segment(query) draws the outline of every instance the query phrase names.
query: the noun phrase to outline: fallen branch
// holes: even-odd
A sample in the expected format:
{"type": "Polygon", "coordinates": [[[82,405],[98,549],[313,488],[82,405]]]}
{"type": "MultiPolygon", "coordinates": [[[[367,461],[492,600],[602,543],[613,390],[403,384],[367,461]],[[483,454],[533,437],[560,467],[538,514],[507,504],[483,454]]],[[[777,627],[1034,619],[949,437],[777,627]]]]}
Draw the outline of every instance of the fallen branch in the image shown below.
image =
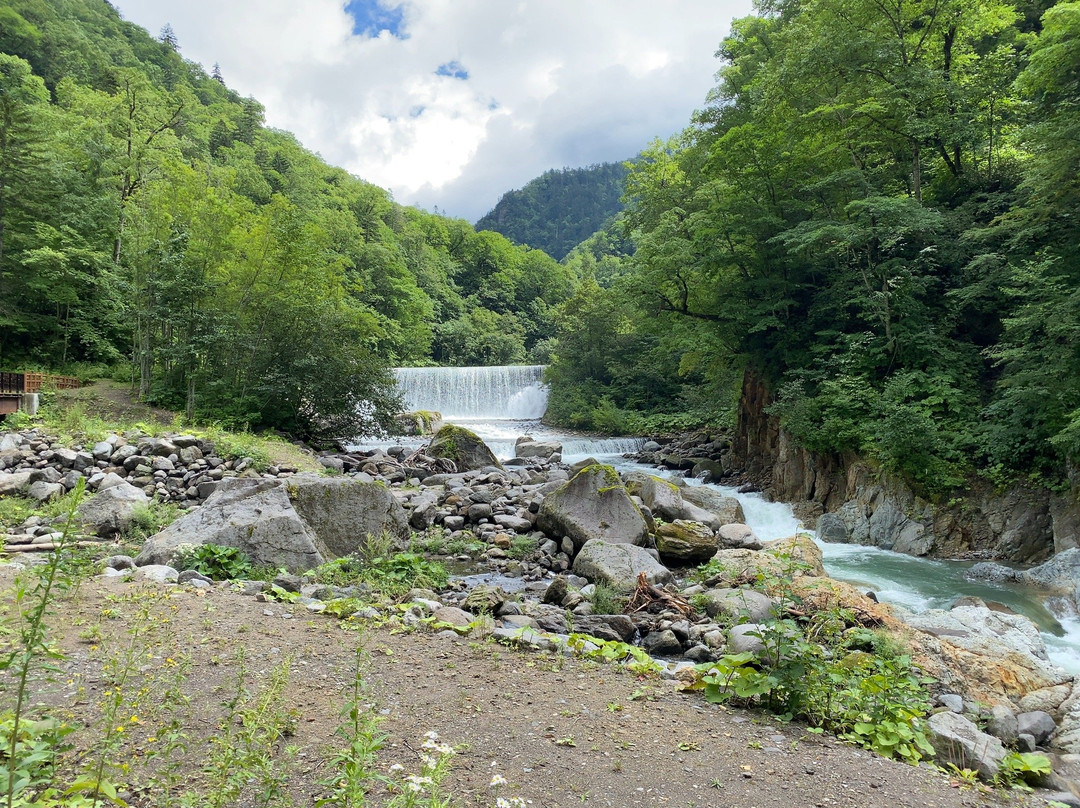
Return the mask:
{"type": "Polygon", "coordinates": [[[693,610],[688,601],[680,595],[655,586],[649,583],[644,572],[638,574],[636,588],[627,605],[626,613],[635,613],[645,611],[660,611],[664,609],[672,609],[685,616],[689,616],[693,610]]]}

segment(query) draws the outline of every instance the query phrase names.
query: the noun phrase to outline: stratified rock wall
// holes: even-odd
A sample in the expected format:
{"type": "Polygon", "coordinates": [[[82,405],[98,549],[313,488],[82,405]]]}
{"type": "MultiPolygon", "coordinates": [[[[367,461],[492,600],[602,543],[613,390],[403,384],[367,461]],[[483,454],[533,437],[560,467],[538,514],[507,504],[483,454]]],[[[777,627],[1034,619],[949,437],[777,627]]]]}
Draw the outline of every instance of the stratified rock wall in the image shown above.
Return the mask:
{"type": "Polygon", "coordinates": [[[749,474],[766,477],[765,494],[770,498],[791,503],[808,528],[817,528],[831,541],[848,541],[920,556],[953,557],[968,556],[998,559],[1018,563],[1041,563],[1062,550],[1080,546],[1080,504],[1075,493],[1057,494],[1044,489],[1019,485],[1000,492],[984,481],[975,481],[965,496],[941,506],[920,498],[905,483],[876,469],[858,456],[815,455],[801,448],[780,428],[777,419],[766,412],[771,400],[767,386],[750,370],[745,376],[733,446],[738,461],[749,474]]]}

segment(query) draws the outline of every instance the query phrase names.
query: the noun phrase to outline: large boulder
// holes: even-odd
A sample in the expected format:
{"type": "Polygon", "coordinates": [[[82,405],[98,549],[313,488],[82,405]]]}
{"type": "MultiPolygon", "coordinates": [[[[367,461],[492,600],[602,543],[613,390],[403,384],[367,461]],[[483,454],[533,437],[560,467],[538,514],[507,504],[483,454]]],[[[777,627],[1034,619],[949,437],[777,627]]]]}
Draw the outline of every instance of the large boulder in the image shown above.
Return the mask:
{"type": "Polygon", "coordinates": [[[933,714],[926,723],[926,734],[936,753],[936,760],[942,764],[950,763],[961,769],[965,768],[977,771],[981,777],[988,781],[995,777],[1006,754],[1006,750],[1000,740],[979,730],[969,719],[950,710],[933,714]]]}
{"type": "Polygon", "coordinates": [[[1080,606],[1080,549],[1072,548],[1063,551],[1043,564],[1019,573],[1018,577],[1020,581],[1069,596],[1080,606]]]}
{"type": "Polygon", "coordinates": [[[410,534],[404,511],[386,486],[380,483],[304,474],[284,479],[231,478],[223,480],[201,507],[185,515],[147,541],[137,559],[137,564],[168,563],[184,545],[212,544],[239,548],[258,564],[283,567],[295,572],[312,568],[329,559],[350,554],[364,547],[367,537],[388,534],[395,542],[404,543],[410,534]]]}
{"type": "Polygon", "coordinates": [[[78,507],[78,517],[84,529],[102,538],[111,538],[125,531],[131,525],[136,509],[150,505],[150,500],[143,490],[125,482],[102,491],[83,501],[78,507]]]}
{"type": "Polygon", "coordinates": [[[672,582],[674,578],[671,572],[657,561],[646,549],[630,544],[612,542],[594,538],[583,545],[574,562],[573,571],[594,583],[604,583],[619,591],[628,592],[635,588],[639,574],[644,573],[651,584],[660,585],[672,582]]]}
{"type": "Polygon", "coordinates": [[[570,537],[576,552],[591,540],[601,539],[609,543],[625,543],[639,546],[644,545],[648,537],[648,528],[644,518],[630,498],[617,473],[611,466],[592,464],[584,468],[569,481],[545,496],[537,515],[537,527],[545,533],[555,538],[570,537]]]}
{"type": "Polygon", "coordinates": [[[722,524],[739,523],[745,523],[746,519],[741,503],[735,498],[726,496],[714,488],[708,486],[686,485],[680,489],[683,499],[716,515],[722,524]]]}
{"type": "Polygon", "coordinates": [[[345,477],[324,477],[315,475],[301,474],[288,479],[286,485],[289,498],[300,518],[315,535],[317,550],[326,558],[342,557],[353,553],[365,546],[367,537],[388,534],[394,541],[403,545],[409,540],[410,532],[405,512],[386,484],[376,481],[367,482],[345,477]]]}
{"type": "Polygon", "coordinates": [[[1003,698],[1016,699],[1030,692],[1062,684],[1070,680],[1071,676],[1048,659],[1045,645],[1037,626],[1024,616],[996,611],[980,604],[956,606],[950,610],[931,610],[918,614],[906,613],[898,609],[893,610],[907,625],[927,635],[919,639],[923,648],[938,658],[952,671],[959,672],[970,695],[992,700],[1003,698]]]}
{"type": "Polygon", "coordinates": [[[562,443],[555,441],[539,441],[527,436],[522,436],[515,441],[515,457],[522,458],[542,458],[547,459],[553,456],[562,454],[562,443]]]}
{"type": "Polygon", "coordinates": [[[326,560],[318,548],[316,534],[300,517],[290,500],[285,484],[280,480],[232,478],[223,481],[218,489],[197,509],[190,512],[147,540],[135,561],[138,565],[169,564],[177,553],[186,547],[208,544],[238,548],[249,556],[255,563],[299,572],[318,566],[326,560]]]}
{"type": "Polygon", "coordinates": [[[714,531],[721,526],[722,522],[718,516],[685,500],[679,487],[664,479],[641,472],[630,472],[626,477],[626,488],[629,493],[640,497],[642,501],[656,517],[669,521],[681,520],[701,522],[714,531]]]}
{"type": "Polygon", "coordinates": [[[713,556],[717,549],[717,542],[712,530],[707,526],[699,522],[676,520],[673,522],[661,524],[656,531],[656,547],[664,562],[683,566],[703,563],[713,556]]]}
{"type": "Polygon", "coordinates": [[[459,472],[492,467],[503,468],[490,449],[479,436],[467,429],[453,424],[444,424],[436,433],[425,452],[432,457],[448,459],[454,462],[459,472]]]}
{"type": "Polygon", "coordinates": [[[777,606],[771,598],[755,590],[742,588],[713,588],[705,591],[701,596],[704,601],[706,613],[712,618],[720,617],[734,623],[745,616],[751,623],[762,623],[776,617],[777,606]]]}

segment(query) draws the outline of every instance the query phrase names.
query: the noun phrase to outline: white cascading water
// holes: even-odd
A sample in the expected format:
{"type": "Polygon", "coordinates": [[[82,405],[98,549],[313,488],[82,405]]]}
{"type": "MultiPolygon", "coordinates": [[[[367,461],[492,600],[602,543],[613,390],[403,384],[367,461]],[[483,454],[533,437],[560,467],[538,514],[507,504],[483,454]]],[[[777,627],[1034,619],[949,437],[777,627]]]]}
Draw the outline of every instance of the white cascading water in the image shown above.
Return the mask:
{"type": "Polygon", "coordinates": [[[494,419],[539,420],[547,408],[547,388],[540,381],[544,365],[524,366],[401,368],[395,370],[399,388],[404,395],[407,409],[411,411],[440,411],[445,420],[466,419],[494,419]]]}

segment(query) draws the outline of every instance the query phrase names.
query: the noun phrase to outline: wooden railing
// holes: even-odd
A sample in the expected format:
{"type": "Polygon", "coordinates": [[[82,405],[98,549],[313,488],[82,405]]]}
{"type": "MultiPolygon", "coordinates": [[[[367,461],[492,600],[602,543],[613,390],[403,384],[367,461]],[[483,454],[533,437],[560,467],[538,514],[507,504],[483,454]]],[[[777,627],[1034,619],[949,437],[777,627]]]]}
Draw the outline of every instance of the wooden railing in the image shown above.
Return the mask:
{"type": "Polygon", "coordinates": [[[23,373],[0,372],[0,395],[19,395],[24,392],[25,378],[23,373]]]}
{"type": "Polygon", "coordinates": [[[39,393],[43,388],[66,389],[74,389],[79,387],[79,380],[74,377],[60,376],[38,372],[0,372],[0,395],[18,395],[24,393],[39,393]]]}

